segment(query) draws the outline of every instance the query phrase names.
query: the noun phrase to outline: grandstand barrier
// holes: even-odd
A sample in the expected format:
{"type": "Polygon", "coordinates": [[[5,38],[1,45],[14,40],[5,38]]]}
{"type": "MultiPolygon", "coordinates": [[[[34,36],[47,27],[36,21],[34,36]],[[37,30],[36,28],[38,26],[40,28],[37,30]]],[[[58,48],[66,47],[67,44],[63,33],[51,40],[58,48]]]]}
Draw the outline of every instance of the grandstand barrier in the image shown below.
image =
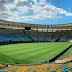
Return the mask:
{"type": "Polygon", "coordinates": [[[0,46],[4,45],[13,44],[24,43],[38,43],[38,41],[33,41],[35,42],[31,41],[13,41],[15,42],[11,41],[13,42],[0,42],[0,46]]]}
{"type": "Polygon", "coordinates": [[[66,60],[55,60],[55,63],[65,63],[71,61],[72,61],[72,59],[68,59],[66,60]]]}
{"type": "Polygon", "coordinates": [[[62,55],[69,50],[72,46],[71,44],[70,46],[63,51],[59,54],[50,60],[49,62],[54,62],[56,60],[62,55]]]}
{"type": "Polygon", "coordinates": [[[68,41],[71,42],[72,42],[72,40],[68,41]]]}

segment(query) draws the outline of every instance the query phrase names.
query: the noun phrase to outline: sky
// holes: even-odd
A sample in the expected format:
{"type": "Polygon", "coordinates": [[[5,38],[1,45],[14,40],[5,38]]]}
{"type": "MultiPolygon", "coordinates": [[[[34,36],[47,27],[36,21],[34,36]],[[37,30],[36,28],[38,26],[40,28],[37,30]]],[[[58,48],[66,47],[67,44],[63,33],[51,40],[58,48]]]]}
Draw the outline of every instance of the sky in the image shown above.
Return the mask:
{"type": "Polygon", "coordinates": [[[72,0],[0,0],[0,20],[3,20],[17,22],[23,23],[38,24],[48,25],[52,24],[50,25],[57,24],[63,24],[72,23],[72,0]]]}

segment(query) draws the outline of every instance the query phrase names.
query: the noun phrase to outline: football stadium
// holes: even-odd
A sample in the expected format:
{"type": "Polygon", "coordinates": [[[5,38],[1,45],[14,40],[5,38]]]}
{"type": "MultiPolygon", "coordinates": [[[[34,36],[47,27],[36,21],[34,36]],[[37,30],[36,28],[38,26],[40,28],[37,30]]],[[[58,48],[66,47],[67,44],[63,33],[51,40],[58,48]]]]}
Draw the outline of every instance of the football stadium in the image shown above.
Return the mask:
{"type": "Polygon", "coordinates": [[[72,72],[72,0],[0,0],[0,72],[72,72]]]}
{"type": "Polygon", "coordinates": [[[34,24],[30,24],[14,22],[0,20],[0,71],[3,72],[72,72],[72,26],[71,22],[70,24],[66,24],[50,25],[44,25],[34,24]]]}

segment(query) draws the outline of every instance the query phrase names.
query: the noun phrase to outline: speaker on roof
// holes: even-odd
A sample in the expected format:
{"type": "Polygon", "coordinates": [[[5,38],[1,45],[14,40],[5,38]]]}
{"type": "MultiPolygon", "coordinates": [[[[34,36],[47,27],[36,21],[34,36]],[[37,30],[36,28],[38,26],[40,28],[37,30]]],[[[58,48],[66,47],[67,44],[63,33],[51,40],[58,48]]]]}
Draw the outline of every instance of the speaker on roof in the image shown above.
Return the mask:
{"type": "Polygon", "coordinates": [[[25,27],[25,30],[31,30],[31,27],[25,27]]]}

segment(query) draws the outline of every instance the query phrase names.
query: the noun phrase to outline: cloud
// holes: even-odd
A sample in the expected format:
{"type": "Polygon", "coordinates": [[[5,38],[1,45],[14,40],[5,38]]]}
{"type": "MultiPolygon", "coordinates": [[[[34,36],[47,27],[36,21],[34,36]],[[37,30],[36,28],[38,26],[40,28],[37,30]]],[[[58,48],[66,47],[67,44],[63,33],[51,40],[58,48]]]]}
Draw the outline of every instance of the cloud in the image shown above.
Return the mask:
{"type": "Polygon", "coordinates": [[[29,2],[27,1],[20,1],[22,0],[18,1],[17,0],[16,7],[19,7],[22,6],[20,7],[25,6],[30,6],[29,2]]]}
{"type": "Polygon", "coordinates": [[[62,18],[62,15],[68,16],[72,16],[72,13],[68,12],[65,10],[61,8],[58,8],[53,5],[50,3],[49,3],[45,0],[0,0],[0,19],[12,21],[33,21],[34,19],[41,20],[48,18],[62,18]],[[16,9],[16,11],[14,10],[11,9],[16,9]],[[20,15],[22,16],[19,16],[20,15]]]}

